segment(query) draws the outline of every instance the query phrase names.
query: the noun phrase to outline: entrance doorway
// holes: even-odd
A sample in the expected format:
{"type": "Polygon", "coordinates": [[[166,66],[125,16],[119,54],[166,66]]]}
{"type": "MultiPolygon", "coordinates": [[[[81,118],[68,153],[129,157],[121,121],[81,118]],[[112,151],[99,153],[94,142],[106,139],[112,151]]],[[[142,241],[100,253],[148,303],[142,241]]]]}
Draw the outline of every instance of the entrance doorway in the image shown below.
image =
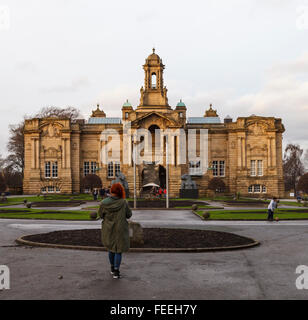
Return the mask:
{"type": "Polygon", "coordinates": [[[160,183],[159,183],[161,187],[165,189],[166,187],[166,169],[161,165],[159,165],[159,179],[160,183]]]}

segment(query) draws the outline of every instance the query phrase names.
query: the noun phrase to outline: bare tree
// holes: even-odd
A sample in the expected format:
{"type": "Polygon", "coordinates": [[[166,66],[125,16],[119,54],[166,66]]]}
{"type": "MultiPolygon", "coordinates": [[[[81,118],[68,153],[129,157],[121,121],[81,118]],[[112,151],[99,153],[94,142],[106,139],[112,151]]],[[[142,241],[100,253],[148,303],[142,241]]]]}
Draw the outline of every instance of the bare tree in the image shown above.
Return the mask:
{"type": "Polygon", "coordinates": [[[308,194],[308,173],[307,173],[303,175],[299,178],[298,185],[297,184],[298,190],[299,190],[307,194],[308,194]]]}
{"type": "Polygon", "coordinates": [[[308,172],[308,150],[307,148],[303,157],[303,161],[305,169],[305,172],[308,172]]]}
{"type": "Polygon", "coordinates": [[[296,196],[297,192],[297,184],[299,177],[303,175],[304,173],[304,166],[301,160],[302,155],[303,151],[298,144],[288,144],[285,150],[283,161],[283,166],[285,185],[285,190],[289,190],[293,189],[296,196]]]}
{"type": "Polygon", "coordinates": [[[0,173],[0,193],[5,192],[7,187],[6,182],[5,184],[5,179],[2,173],[0,173]]]}
{"type": "Polygon", "coordinates": [[[73,122],[77,119],[82,117],[79,110],[73,107],[61,108],[50,106],[48,107],[44,107],[33,117],[36,118],[49,118],[47,117],[56,118],[68,118],[73,122]]]}
{"type": "Polygon", "coordinates": [[[8,167],[12,170],[15,170],[23,173],[24,163],[24,132],[23,134],[24,128],[24,121],[17,125],[10,125],[9,128],[9,134],[10,132],[9,140],[7,144],[7,148],[9,152],[9,154],[7,158],[6,159],[6,163],[8,167]]]}
{"type": "Polygon", "coordinates": [[[18,171],[12,170],[8,167],[6,167],[3,171],[3,175],[5,182],[5,183],[9,189],[10,192],[14,194],[20,193],[22,190],[22,173],[18,171]]]}

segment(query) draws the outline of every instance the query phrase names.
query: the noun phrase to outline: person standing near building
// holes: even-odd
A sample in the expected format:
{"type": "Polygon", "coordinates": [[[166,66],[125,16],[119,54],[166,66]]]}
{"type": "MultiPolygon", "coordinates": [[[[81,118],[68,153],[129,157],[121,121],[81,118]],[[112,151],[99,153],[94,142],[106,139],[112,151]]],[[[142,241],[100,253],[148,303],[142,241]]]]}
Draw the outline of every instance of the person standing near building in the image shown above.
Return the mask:
{"type": "Polygon", "coordinates": [[[273,221],[274,210],[278,207],[277,206],[278,202],[276,197],[272,197],[274,198],[271,200],[269,205],[268,206],[268,216],[267,220],[269,221],[273,221]]]}
{"type": "Polygon", "coordinates": [[[123,187],[119,182],[112,185],[110,192],[110,196],[102,201],[99,210],[99,216],[103,219],[102,224],[102,244],[107,248],[111,270],[114,279],[120,279],[120,266],[122,259],[122,253],[128,251],[130,246],[128,220],[132,216],[132,212],[128,205],[127,201],[125,199],[125,191],[123,187]]]}
{"type": "Polygon", "coordinates": [[[96,202],[97,199],[98,193],[97,189],[94,189],[92,195],[93,193],[93,198],[96,202]]]}

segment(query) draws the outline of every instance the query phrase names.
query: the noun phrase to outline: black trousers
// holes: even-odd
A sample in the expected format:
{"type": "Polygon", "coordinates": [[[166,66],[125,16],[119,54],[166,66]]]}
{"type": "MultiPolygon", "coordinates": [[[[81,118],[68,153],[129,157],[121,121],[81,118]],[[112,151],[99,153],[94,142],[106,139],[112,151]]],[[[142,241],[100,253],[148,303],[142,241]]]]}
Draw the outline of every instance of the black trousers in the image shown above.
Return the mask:
{"type": "Polygon", "coordinates": [[[273,211],[269,209],[268,212],[268,216],[267,220],[273,220],[273,219],[274,212],[273,211]]]}

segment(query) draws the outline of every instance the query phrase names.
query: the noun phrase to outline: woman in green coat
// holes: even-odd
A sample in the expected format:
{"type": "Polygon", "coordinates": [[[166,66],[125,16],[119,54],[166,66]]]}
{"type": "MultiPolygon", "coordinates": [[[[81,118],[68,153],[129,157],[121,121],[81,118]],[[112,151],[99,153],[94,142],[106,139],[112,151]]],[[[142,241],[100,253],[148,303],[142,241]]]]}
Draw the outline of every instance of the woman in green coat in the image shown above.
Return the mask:
{"type": "Polygon", "coordinates": [[[113,274],[113,278],[120,278],[120,271],[119,271],[122,258],[122,253],[128,251],[130,246],[129,235],[129,229],[127,220],[132,216],[132,212],[128,205],[127,201],[125,199],[125,191],[123,187],[119,182],[112,185],[110,192],[110,196],[102,201],[99,210],[99,216],[103,219],[102,226],[102,244],[109,250],[109,259],[111,266],[111,273],[113,274]]]}

